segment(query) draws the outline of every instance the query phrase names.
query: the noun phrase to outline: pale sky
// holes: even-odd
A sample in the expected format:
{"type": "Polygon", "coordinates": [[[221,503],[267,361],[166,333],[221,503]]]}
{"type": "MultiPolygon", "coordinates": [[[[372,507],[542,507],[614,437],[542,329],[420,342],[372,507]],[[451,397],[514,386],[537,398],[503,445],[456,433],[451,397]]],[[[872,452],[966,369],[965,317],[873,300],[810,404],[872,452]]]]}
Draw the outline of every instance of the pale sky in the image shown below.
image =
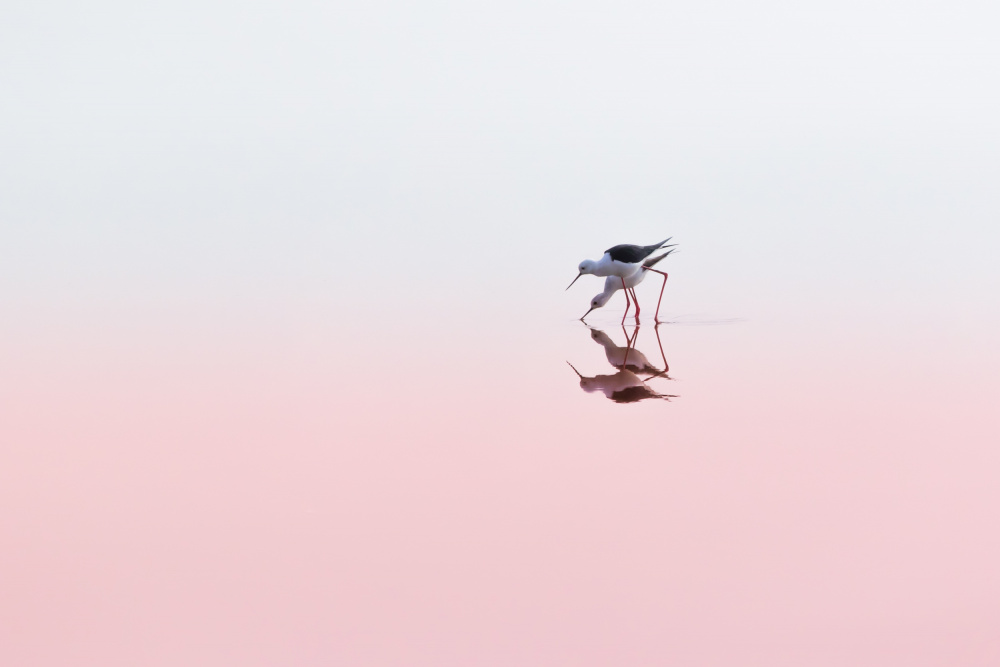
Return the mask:
{"type": "Polygon", "coordinates": [[[914,289],[938,304],[984,300],[1000,283],[994,259],[1000,166],[1000,47],[993,33],[999,12],[988,3],[477,3],[172,3],[165,5],[42,3],[9,6],[0,30],[0,180],[0,296],[34,303],[105,301],[307,299],[357,305],[357,283],[410,304],[440,291],[557,304],[572,313],[600,287],[588,284],[576,300],[560,293],[579,261],[619,242],[650,243],[672,234],[682,246],[672,266],[689,281],[684,308],[752,312],[769,300],[798,304],[817,295],[888,298],[914,289]]]}

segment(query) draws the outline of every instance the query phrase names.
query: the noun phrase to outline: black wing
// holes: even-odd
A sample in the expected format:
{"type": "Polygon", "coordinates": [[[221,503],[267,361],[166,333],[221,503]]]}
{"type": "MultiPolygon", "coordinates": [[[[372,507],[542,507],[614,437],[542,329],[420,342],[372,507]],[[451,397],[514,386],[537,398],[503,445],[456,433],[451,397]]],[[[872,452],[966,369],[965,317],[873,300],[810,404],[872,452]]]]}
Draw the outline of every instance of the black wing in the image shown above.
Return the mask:
{"type": "Polygon", "coordinates": [[[665,245],[671,239],[669,238],[659,243],[646,246],[640,246],[628,244],[617,245],[604,251],[614,260],[625,263],[636,263],[640,262],[651,254],[665,245]]]}

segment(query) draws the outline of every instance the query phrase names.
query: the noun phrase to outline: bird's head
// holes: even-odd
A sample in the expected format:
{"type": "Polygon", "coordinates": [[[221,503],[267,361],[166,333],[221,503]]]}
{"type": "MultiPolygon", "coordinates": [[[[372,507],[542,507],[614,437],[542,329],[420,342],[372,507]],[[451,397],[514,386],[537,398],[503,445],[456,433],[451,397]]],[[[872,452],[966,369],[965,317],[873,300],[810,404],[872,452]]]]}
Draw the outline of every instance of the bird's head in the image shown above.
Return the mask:
{"type": "Polygon", "coordinates": [[[595,309],[605,306],[607,302],[612,295],[612,293],[602,292],[593,298],[590,303],[590,308],[580,319],[582,320],[591,312],[595,309]]]}
{"type": "Polygon", "coordinates": [[[595,271],[596,262],[589,260],[583,260],[578,267],[578,274],[566,289],[568,290],[576,281],[581,276],[585,274],[591,274],[595,271]]]}

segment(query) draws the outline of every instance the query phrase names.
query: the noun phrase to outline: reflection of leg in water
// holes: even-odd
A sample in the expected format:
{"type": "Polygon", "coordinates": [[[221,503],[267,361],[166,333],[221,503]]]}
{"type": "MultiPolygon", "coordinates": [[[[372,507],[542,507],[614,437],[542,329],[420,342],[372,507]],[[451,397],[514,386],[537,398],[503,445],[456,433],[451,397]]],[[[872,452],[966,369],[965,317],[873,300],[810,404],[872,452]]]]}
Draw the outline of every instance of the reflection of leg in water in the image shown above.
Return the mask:
{"type": "Polygon", "coordinates": [[[624,371],[627,365],[629,354],[633,347],[638,334],[639,329],[638,325],[635,329],[634,335],[630,338],[623,324],[622,327],[627,342],[625,354],[621,367],[624,371]]]}
{"type": "Polygon", "coordinates": [[[658,324],[653,328],[657,338],[659,348],[661,352],[661,358],[663,362],[663,369],[665,373],[669,371],[669,366],[665,358],[665,355],[663,351],[662,344],[659,334],[658,329],[658,324]]]}
{"type": "Polygon", "coordinates": [[[663,370],[650,377],[661,376],[666,376],[669,371],[669,366],[665,358],[659,333],[658,328],[659,322],[654,327],[654,331],[656,335],[657,340],[663,363],[663,370]]]}

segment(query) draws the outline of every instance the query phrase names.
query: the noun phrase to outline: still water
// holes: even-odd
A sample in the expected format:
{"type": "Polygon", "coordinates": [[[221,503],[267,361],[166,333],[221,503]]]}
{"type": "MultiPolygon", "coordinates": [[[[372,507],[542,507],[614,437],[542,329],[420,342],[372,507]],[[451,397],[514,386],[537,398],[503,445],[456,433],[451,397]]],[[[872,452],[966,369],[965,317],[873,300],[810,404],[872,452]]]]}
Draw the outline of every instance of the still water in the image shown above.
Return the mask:
{"type": "Polygon", "coordinates": [[[642,665],[988,665],[1000,660],[1000,532],[1000,431],[996,414],[998,358],[988,332],[968,335],[903,319],[843,322],[791,313],[786,318],[669,314],[665,323],[622,321],[614,303],[584,323],[568,317],[522,316],[510,309],[486,318],[433,314],[329,320],[251,318],[237,323],[191,318],[114,328],[67,323],[57,336],[50,324],[10,340],[3,359],[0,484],[2,534],[0,632],[11,665],[642,665]]]}

